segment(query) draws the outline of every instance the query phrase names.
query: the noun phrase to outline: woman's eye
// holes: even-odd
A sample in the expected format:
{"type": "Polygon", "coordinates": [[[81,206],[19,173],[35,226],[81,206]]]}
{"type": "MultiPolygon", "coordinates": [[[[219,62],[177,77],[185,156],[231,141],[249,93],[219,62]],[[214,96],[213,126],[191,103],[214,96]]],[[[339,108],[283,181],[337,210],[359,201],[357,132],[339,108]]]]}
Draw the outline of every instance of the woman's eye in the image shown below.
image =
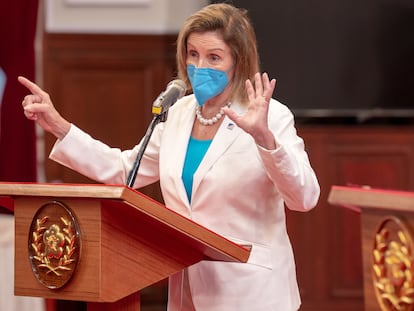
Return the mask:
{"type": "Polygon", "coordinates": [[[192,58],[196,58],[198,54],[197,52],[193,51],[189,51],[188,54],[188,56],[192,58]]]}
{"type": "Polygon", "coordinates": [[[217,55],[211,55],[210,58],[211,61],[216,62],[220,60],[220,57],[217,55]]]}

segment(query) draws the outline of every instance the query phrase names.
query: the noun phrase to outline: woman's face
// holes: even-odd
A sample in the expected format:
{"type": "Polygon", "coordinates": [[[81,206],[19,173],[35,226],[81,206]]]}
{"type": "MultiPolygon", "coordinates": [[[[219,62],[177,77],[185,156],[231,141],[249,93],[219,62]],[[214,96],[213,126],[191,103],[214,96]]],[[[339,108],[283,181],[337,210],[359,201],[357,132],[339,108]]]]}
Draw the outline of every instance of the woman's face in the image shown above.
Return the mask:
{"type": "Polygon", "coordinates": [[[230,81],[233,70],[233,66],[234,62],[230,48],[223,40],[220,33],[216,31],[208,31],[210,32],[196,33],[191,33],[187,40],[187,56],[186,61],[187,65],[192,63],[195,67],[204,68],[212,68],[228,72],[227,73],[230,81]]]}

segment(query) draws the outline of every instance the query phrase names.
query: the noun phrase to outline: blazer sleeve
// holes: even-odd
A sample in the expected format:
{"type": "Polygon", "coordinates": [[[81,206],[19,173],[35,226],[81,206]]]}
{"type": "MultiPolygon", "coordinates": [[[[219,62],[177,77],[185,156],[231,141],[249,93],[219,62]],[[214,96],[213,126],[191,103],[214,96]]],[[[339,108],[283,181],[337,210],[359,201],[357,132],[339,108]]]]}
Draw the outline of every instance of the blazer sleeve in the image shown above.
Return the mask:
{"type": "Polygon", "coordinates": [[[320,187],[315,173],[310,163],[305,147],[303,139],[297,135],[293,115],[287,107],[280,103],[272,100],[269,112],[269,126],[273,133],[278,146],[276,150],[267,150],[257,145],[261,157],[268,175],[281,194],[288,208],[293,210],[302,211],[307,211],[315,207],[318,201],[320,193],[320,187]]]}
{"type": "MultiPolygon", "coordinates": [[[[69,133],[61,140],[57,140],[50,153],[49,158],[96,181],[109,184],[125,184],[126,180],[135,160],[141,145],[141,142],[129,150],[122,151],[118,148],[112,148],[100,141],[95,139],[74,125],[72,124],[69,133]]],[[[134,187],[139,188],[157,181],[159,179],[158,160],[158,146],[159,144],[157,139],[159,130],[157,126],[145,151],[145,155],[141,161],[139,171],[139,178],[136,179],[134,187]]]]}

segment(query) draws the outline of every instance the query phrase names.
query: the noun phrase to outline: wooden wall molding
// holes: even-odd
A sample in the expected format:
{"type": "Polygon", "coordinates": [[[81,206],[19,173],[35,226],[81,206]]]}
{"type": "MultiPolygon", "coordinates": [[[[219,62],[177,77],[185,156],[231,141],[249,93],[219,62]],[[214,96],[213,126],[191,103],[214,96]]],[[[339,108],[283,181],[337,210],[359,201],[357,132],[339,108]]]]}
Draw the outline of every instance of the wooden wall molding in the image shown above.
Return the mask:
{"type": "MultiPolygon", "coordinates": [[[[129,148],[135,145],[145,132],[152,116],[151,111],[152,102],[165,87],[167,83],[175,77],[175,35],[156,36],[152,35],[94,35],[72,34],[44,34],[44,77],[43,86],[50,94],[55,105],[62,115],[95,137],[115,147],[124,148],[129,148]]],[[[46,161],[46,181],[89,182],[86,178],[51,161],[46,161]]],[[[45,147],[48,154],[55,139],[47,134],[45,147]]],[[[158,192],[150,194],[160,197],[158,192]]]]}

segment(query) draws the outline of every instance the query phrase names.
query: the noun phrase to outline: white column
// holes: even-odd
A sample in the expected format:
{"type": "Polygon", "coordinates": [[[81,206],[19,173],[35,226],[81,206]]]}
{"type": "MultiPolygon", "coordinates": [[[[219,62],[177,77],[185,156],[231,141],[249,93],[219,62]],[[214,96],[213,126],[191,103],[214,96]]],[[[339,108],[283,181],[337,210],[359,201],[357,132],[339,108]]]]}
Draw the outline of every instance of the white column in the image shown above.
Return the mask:
{"type": "Polygon", "coordinates": [[[0,214],[0,310],[9,311],[45,311],[45,302],[43,298],[16,296],[14,294],[14,219],[14,215],[0,214]]]}

